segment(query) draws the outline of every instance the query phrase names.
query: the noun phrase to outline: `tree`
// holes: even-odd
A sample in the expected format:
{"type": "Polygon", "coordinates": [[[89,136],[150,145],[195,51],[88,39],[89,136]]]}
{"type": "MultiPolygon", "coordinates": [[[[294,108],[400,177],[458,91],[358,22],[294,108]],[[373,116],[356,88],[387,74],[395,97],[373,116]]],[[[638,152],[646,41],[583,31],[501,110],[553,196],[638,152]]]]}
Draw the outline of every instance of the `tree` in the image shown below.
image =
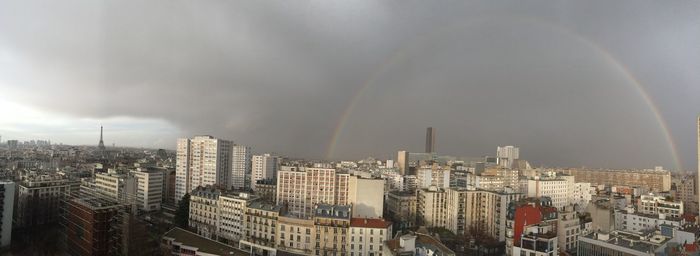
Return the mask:
{"type": "Polygon", "coordinates": [[[176,210],[173,222],[176,226],[181,228],[186,229],[188,228],[188,224],[190,203],[190,194],[188,193],[183,196],[183,197],[179,202],[177,210],[176,210]]]}

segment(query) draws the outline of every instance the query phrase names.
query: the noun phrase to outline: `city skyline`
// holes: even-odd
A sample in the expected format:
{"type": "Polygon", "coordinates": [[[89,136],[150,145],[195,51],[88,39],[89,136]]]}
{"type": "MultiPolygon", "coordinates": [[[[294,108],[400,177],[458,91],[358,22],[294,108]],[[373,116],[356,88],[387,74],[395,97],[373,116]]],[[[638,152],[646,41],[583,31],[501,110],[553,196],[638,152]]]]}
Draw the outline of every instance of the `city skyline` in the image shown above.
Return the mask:
{"type": "Polygon", "coordinates": [[[440,131],[438,153],[473,157],[491,153],[497,145],[519,145],[531,162],[554,166],[587,166],[619,168],[663,165],[670,169],[695,169],[695,120],[700,104],[693,96],[699,95],[700,37],[693,24],[700,24],[697,3],[593,3],[566,1],[556,4],[541,2],[524,3],[520,8],[488,2],[452,3],[406,3],[363,1],[350,4],[314,3],[303,7],[275,1],[259,6],[243,2],[221,4],[203,3],[191,10],[176,3],[107,3],[98,1],[87,5],[61,4],[3,3],[0,12],[0,83],[0,108],[12,110],[0,121],[2,139],[47,139],[68,144],[95,145],[94,126],[105,125],[105,145],[175,149],[175,139],[204,133],[233,140],[265,152],[319,159],[356,159],[370,155],[391,158],[396,150],[423,151],[423,129],[430,126],[440,131]],[[174,18],[188,15],[197,18],[189,22],[174,18]],[[575,10],[588,10],[584,16],[575,10]]]}

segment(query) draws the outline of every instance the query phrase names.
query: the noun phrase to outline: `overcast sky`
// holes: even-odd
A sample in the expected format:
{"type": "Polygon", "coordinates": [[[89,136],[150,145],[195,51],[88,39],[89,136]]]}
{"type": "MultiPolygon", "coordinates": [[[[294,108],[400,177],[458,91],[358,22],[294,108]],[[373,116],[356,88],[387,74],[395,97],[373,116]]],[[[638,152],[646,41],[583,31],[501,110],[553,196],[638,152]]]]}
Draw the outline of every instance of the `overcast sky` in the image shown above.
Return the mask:
{"type": "Polygon", "coordinates": [[[271,152],[298,157],[355,159],[367,156],[394,157],[396,150],[422,151],[426,126],[437,128],[437,152],[448,155],[467,156],[493,155],[498,145],[518,145],[522,156],[537,165],[559,166],[630,167],[676,166],[670,143],[675,143],[683,168],[696,169],[695,121],[700,109],[700,4],[696,1],[409,1],[405,0],[301,1],[278,0],[214,1],[1,1],[0,10],[0,133],[3,139],[46,139],[71,144],[97,144],[99,127],[104,124],[106,144],[174,148],[176,137],[209,134],[253,146],[257,152],[271,152]],[[667,138],[653,105],[669,128],[672,142],[667,138]],[[337,144],[331,146],[337,128],[337,144]],[[650,95],[646,101],[640,88],[650,95]]]}

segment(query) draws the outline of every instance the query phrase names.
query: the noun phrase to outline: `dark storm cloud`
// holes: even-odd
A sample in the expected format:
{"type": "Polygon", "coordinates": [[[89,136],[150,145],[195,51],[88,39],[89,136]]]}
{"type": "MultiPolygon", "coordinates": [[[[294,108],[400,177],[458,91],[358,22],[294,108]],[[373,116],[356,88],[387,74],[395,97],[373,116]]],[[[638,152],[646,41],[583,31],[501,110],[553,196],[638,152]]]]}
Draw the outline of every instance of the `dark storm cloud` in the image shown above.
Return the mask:
{"type": "Polygon", "coordinates": [[[376,78],[349,116],[338,141],[334,157],[388,156],[397,149],[420,150],[424,126],[437,127],[439,152],[455,155],[491,155],[497,145],[518,144],[524,157],[541,164],[644,167],[659,164],[674,166],[665,139],[649,108],[628,79],[611,65],[597,47],[607,51],[641,81],[657,102],[678,143],[686,166],[691,166],[694,153],[693,120],[700,105],[693,97],[700,95],[698,71],[700,59],[700,15],[697,4],[629,1],[625,3],[591,2],[529,2],[525,3],[390,1],[126,1],[54,2],[17,1],[0,3],[0,62],[13,68],[0,71],[3,93],[18,101],[50,111],[97,119],[115,116],[165,119],[181,129],[186,136],[206,133],[252,145],[259,151],[272,151],[295,156],[323,158],[338,121],[355,94],[372,77],[376,78]]]}

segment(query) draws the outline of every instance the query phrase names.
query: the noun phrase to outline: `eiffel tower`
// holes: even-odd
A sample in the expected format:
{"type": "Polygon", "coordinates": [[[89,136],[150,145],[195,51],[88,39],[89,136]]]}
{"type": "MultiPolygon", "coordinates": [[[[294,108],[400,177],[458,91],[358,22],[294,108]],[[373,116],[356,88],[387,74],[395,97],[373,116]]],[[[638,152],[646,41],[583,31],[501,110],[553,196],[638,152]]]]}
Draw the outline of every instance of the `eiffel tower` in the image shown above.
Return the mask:
{"type": "Polygon", "coordinates": [[[99,142],[98,147],[99,150],[104,151],[105,149],[105,148],[103,140],[103,128],[101,125],[100,130],[100,138],[99,142]]]}

